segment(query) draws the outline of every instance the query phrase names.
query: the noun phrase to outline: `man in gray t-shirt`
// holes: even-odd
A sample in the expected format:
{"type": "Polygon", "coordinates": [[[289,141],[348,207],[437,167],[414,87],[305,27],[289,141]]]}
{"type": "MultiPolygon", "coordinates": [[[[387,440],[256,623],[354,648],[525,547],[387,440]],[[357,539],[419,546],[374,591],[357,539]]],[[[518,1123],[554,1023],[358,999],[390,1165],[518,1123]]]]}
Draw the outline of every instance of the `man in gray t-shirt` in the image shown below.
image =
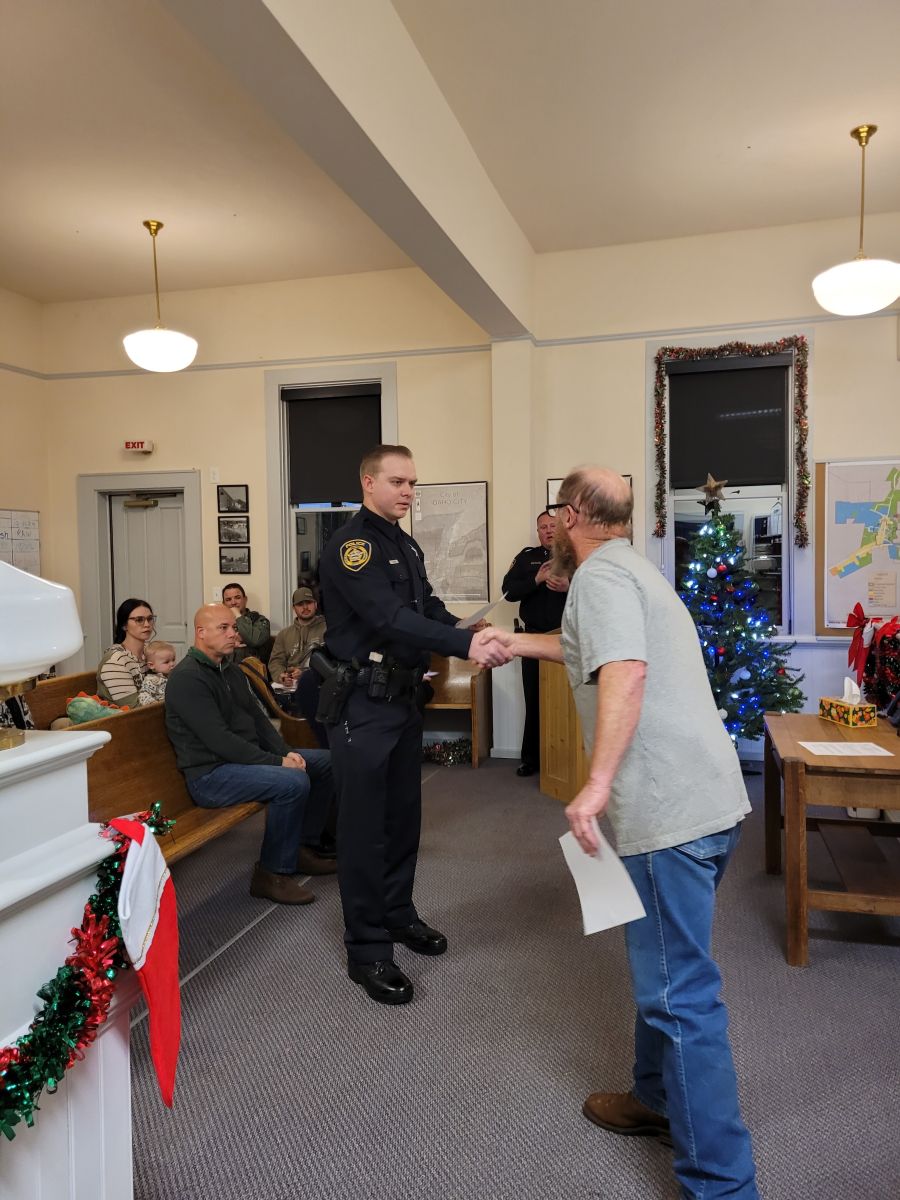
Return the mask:
{"type": "Polygon", "coordinates": [[[633,1084],[630,1093],[592,1092],[582,1111],[598,1126],[615,1133],[658,1137],[675,1145],[674,1168],[686,1198],[758,1200],[750,1137],[741,1117],[718,969],[710,953],[715,894],[749,807],[736,753],[715,706],[693,621],[668,582],[630,545],[631,487],[621,476],[599,467],[573,471],[560,486],[554,546],[555,563],[572,577],[560,635],[494,633],[516,655],[565,663],[581,721],[590,764],[588,781],[566,810],[573,833],[586,853],[597,852],[595,820],[608,811],[621,857],[648,915],[624,927],[637,1011],[633,1084]]]}

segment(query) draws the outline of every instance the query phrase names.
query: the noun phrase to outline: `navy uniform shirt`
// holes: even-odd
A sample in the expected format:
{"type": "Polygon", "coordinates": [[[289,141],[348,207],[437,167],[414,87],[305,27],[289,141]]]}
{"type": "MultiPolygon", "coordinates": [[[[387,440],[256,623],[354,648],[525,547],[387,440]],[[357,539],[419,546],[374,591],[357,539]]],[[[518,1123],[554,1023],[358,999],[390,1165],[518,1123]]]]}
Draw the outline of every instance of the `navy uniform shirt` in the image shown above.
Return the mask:
{"type": "Polygon", "coordinates": [[[371,651],[379,651],[408,666],[426,666],[430,652],[467,659],[472,631],[456,628],[457,618],[449,613],[428,582],[421,547],[398,526],[363,506],[355,516],[332,535],[324,549],[318,568],[323,610],[327,626],[325,644],[330,656],[341,661],[356,660],[366,666],[371,651]]]}
{"type": "Polygon", "coordinates": [[[551,558],[551,550],[540,545],[536,547],[526,547],[514,559],[502,583],[502,590],[507,600],[520,602],[520,617],[528,631],[546,632],[560,628],[567,592],[555,592],[544,583],[535,583],[535,577],[540,567],[551,558]]]}

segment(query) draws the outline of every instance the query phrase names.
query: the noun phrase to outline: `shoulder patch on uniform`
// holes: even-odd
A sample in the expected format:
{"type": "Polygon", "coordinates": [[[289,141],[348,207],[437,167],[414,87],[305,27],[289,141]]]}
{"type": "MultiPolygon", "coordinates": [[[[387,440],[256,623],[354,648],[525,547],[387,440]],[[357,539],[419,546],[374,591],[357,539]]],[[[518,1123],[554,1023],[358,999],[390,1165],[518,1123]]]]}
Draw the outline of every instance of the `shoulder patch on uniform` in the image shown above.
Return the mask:
{"type": "Polygon", "coordinates": [[[371,558],[371,543],[365,540],[357,539],[352,539],[347,541],[341,546],[340,557],[342,565],[348,570],[357,572],[367,565],[371,558]]]}

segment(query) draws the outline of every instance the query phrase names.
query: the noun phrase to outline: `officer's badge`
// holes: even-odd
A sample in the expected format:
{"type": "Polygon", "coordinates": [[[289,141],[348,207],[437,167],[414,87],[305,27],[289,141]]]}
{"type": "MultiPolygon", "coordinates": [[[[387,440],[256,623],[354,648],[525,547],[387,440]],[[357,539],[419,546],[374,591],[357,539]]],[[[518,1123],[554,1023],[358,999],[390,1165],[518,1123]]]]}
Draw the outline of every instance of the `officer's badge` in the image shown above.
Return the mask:
{"type": "Polygon", "coordinates": [[[341,548],[340,555],[343,566],[350,571],[357,572],[367,565],[371,558],[371,543],[367,541],[358,539],[352,539],[344,543],[341,548]]]}

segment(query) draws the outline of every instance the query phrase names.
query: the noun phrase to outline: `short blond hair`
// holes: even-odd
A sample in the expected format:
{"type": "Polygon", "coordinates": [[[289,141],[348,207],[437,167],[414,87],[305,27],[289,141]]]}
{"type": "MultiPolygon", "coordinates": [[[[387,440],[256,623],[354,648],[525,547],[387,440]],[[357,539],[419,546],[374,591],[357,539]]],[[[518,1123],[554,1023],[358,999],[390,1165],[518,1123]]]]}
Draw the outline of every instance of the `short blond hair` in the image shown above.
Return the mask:
{"type": "Polygon", "coordinates": [[[164,653],[170,652],[175,654],[175,648],[172,644],[162,640],[149,642],[145,648],[145,659],[149,661],[164,653]]]}
{"type": "Polygon", "coordinates": [[[361,461],[359,470],[361,482],[365,475],[375,476],[385,457],[394,455],[412,460],[413,456],[411,450],[403,445],[379,444],[369,451],[361,461]]]}

